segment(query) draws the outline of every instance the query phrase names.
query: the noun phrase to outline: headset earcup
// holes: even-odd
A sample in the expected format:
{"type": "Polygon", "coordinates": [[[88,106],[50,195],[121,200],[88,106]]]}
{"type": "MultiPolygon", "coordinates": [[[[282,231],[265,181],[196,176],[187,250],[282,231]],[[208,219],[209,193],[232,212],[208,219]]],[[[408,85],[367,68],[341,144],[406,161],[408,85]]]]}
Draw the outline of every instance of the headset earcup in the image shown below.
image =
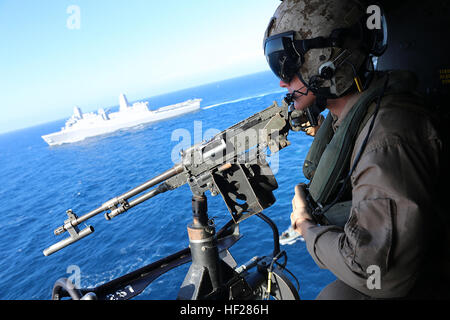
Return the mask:
{"type": "Polygon", "coordinates": [[[330,61],[328,61],[320,66],[318,71],[319,71],[318,73],[321,78],[325,80],[329,80],[334,76],[335,72],[335,68],[334,64],[330,61]]]}

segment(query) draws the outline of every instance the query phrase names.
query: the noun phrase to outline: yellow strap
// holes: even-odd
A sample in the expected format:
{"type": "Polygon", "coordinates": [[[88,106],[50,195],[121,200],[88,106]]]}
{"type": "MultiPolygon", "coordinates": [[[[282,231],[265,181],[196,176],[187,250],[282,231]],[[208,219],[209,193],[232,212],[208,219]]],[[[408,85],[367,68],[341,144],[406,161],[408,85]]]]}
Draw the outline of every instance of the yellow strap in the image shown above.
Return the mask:
{"type": "Polygon", "coordinates": [[[358,91],[359,92],[361,93],[362,92],[361,81],[359,77],[357,76],[353,78],[355,79],[354,80],[356,84],[358,91]]]}

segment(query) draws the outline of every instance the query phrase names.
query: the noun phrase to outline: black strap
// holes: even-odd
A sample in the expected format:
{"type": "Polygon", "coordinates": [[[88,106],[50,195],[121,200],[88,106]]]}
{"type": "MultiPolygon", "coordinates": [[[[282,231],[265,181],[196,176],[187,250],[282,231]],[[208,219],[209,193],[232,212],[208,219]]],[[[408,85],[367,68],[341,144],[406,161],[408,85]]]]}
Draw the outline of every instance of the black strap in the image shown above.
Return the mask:
{"type": "Polygon", "coordinates": [[[320,36],[315,38],[310,39],[298,40],[294,41],[294,45],[297,52],[304,56],[308,50],[313,49],[319,48],[336,47],[342,47],[347,39],[357,39],[361,41],[362,37],[361,30],[361,24],[362,23],[358,22],[352,26],[348,28],[342,28],[334,29],[331,33],[329,37],[324,37],[320,36]]]}
{"type": "Polygon", "coordinates": [[[295,49],[304,56],[310,49],[321,48],[325,48],[329,47],[338,46],[336,41],[337,40],[330,37],[326,38],[321,36],[315,38],[302,40],[298,40],[294,41],[295,49]]]}

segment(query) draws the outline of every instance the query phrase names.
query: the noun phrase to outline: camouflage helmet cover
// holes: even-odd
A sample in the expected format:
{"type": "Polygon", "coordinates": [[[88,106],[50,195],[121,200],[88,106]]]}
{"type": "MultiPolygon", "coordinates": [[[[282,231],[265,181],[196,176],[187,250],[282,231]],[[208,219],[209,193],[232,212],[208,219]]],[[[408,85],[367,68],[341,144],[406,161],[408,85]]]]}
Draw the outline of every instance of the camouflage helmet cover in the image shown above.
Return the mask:
{"type": "MultiPolygon", "coordinates": [[[[294,40],[301,40],[309,39],[321,36],[326,37],[330,36],[333,30],[340,28],[347,28],[352,26],[362,19],[365,13],[363,7],[358,1],[352,0],[284,0],[276,10],[266,30],[264,37],[264,42],[268,37],[289,31],[295,31],[294,40]]],[[[324,80],[321,86],[330,88],[330,92],[337,97],[341,95],[352,86],[355,74],[353,68],[358,70],[365,61],[368,55],[356,46],[351,51],[350,56],[346,59],[346,63],[336,68],[334,77],[329,80],[324,80]]],[[[327,47],[329,48],[311,49],[306,53],[304,62],[298,71],[307,85],[312,77],[318,75],[320,67],[325,63],[333,60],[342,52],[343,48],[327,47]]]]}

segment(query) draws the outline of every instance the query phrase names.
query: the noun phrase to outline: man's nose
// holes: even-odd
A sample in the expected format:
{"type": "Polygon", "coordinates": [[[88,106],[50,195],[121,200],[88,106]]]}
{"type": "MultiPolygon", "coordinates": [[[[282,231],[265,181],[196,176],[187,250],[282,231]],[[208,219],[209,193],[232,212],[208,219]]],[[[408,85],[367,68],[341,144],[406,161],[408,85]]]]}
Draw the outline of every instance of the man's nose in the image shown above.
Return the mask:
{"type": "Polygon", "coordinates": [[[290,85],[282,80],[280,80],[279,86],[283,88],[286,88],[290,85]]]}

